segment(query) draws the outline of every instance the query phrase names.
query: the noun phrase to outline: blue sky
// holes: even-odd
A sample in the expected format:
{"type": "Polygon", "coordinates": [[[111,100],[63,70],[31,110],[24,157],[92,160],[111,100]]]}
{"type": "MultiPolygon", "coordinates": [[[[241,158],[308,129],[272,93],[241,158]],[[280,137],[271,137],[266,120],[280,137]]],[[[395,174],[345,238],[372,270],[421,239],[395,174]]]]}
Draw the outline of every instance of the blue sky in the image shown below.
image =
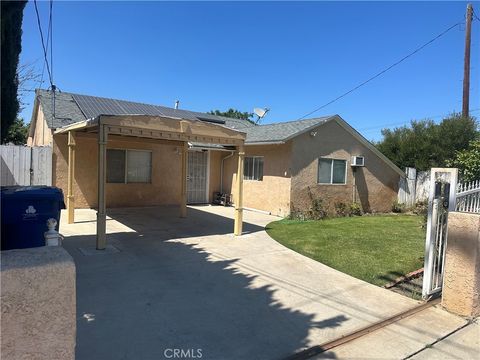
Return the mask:
{"type": "MultiPolygon", "coordinates": [[[[265,123],[295,120],[348,90],[385,68],[465,17],[466,2],[170,2],[55,2],[53,6],[53,60],[54,82],[63,91],[171,106],[179,99],[181,108],[199,111],[232,107],[251,112],[254,107],[270,107],[265,123]]],[[[454,29],[423,50],[390,71],[353,93],[311,116],[338,114],[370,139],[380,139],[380,129],[427,117],[441,121],[441,115],[461,110],[463,67],[464,27],[454,29]]],[[[29,1],[24,11],[21,63],[37,61],[36,66],[42,70],[42,51],[33,2],[29,1]]],[[[472,39],[471,109],[480,109],[479,74],[480,21],[474,21],[472,39]]],[[[38,2],[39,10],[45,34],[48,22],[48,2],[38,2]]],[[[31,104],[21,114],[30,121],[33,95],[25,100],[31,104]]],[[[474,7],[480,14],[480,2],[473,2],[474,7]]]]}

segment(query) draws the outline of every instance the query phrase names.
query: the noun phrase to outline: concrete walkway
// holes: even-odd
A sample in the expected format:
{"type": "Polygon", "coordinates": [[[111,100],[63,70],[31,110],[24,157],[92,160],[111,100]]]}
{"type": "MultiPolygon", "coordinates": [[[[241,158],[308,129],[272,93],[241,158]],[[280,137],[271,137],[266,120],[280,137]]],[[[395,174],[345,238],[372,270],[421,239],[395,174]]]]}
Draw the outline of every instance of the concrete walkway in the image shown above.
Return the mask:
{"type": "MultiPolygon", "coordinates": [[[[233,209],[213,206],[188,207],[188,219],[180,219],[176,208],[111,209],[107,225],[109,250],[101,252],[95,251],[95,212],[91,210],[76,210],[76,224],[68,225],[62,222],[60,230],[66,237],[64,246],[74,258],[77,266],[77,314],[78,318],[77,359],[161,359],[173,353],[173,349],[201,353],[203,359],[281,359],[303,349],[335,339],[352,331],[415,306],[418,302],[351,277],[287,249],[269,237],[263,229],[265,225],[279,218],[245,210],[244,236],[233,237],[233,209]]],[[[400,325],[391,336],[391,342],[402,343],[401,350],[387,354],[378,349],[383,358],[400,358],[411,354],[462,325],[466,321],[438,309],[432,309],[418,321],[413,320],[400,325]]],[[[330,358],[342,358],[334,350],[324,355],[330,358]]]]}

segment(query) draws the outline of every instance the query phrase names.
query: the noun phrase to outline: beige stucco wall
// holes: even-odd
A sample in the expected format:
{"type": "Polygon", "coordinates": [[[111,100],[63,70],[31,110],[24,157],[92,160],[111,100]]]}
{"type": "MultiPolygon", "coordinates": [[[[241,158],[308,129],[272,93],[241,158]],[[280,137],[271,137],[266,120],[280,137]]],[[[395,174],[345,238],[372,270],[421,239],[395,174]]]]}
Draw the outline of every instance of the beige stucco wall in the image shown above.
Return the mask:
{"type": "MultiPolygon", "coordinates": [[[[245,146],[245,156],[263,156],[264,160],[263,181],[249,180],[244,180],[244,206],[251,208],[270,212],[274,215],[285,216],[289,214],[290,208],[290,178],[291,174],[290,167],[291,144],[276,145],[245,146]]],[[[235,190],[238,156],[235,155],[225,161],[224,178],[224,192],[231,192],[235,202],[235,190]]]]}
{"type": "Polygon", "coordinates": [[[36,112],[36,118],[33,119],[30,125],[29,131],[29,135],[27,141],[27,146],[47,146],[52,144],[52,130],[48,128],[41,105],[39,103],[36,112]]]}
{"type": "Polygon", "coordinates": [[[330,211],[334,211],[335,202],[353,203],[354,198],[353,173],[350,164],[352,155],[360,155],[365,157],[365,167],[358,168],[355,175],[357,188],[355,196],[357,200],[361,205],[364,211],[385,212],[391,211],[392,205],[397,196],[399,175],[374,153],[343,128],[332,120],[316,129],[316,136],[312,136],[309,132],[292,139],[292,166],[291,203],[293,209],[307,210],[311,207],[311,201],[308,194],[309,187],[314,197],[322,198],[330,211]],[[347,180],[345,185],[317,185],[318,159],[321,157],[347,160],[347,180]]]}
{"type": "Polygon", "coordinates": [[[75,358],[76,329],[76,310],[75,267],[73,260],[69,254],[61,247],[42,247],[27,249],[2,251],[1,274],[1,360],[35,359],[64,360],[75,358]]]}
{"type": "Polygon", "coordinates": [[[442,304],[446,309],[459,315],[473,317],[480,315],[480,214],[475,214],[455,212],[450,212],[448,219],[448,236],[445,265],[444,281],[442,293],[442,304]]]}
{"type": "MultiPolygon", "coordinates": [[[[181,154],[182,142],[154,140],[129,137],[109,136],[107,148],[152,150],[152,182],[148,184],[106,184],[106,201],[107,207],[126,207],[164,205],[179,205],[181,198],[181,154]]],[[[95,208],[97,204],[97,165],[98,151],[97,138],[93,136],[88,137],[77,134],[76,139],[76,162],[74,188],[75,208],[95,208]]],[[[53,148],[53,185],[62,188],[65,195],[67,191],[68,157],[67,135],[63,134],[54,135],[53,148]]]]}

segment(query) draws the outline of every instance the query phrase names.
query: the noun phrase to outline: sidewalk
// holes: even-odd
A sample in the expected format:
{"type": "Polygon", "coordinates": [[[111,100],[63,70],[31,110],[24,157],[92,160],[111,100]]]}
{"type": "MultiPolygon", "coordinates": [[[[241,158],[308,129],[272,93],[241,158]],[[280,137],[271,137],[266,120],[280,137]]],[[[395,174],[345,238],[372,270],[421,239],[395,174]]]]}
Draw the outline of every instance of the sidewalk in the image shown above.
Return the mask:
{"type": "Polygon", "coordinates": [[[409,359],[415,360],[421,360],[426,359],[431,360],[460,359],[467,360],[480,359],[480,330],[479,319],[477,318],[474,322],[461,329],[430,347],[429,347],[409,359]]]}

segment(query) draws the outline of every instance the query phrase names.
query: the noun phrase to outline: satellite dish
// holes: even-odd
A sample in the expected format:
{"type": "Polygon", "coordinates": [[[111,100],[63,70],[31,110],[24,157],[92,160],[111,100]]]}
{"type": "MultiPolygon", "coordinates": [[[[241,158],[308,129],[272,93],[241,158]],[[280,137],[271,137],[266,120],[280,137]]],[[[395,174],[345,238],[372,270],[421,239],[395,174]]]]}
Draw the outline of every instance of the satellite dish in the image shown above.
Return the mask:
{"type": "Polygon", "coordinates": [[[265,116],[270,109],[266,108],[262,109],[263,108],[254,108],[254,112],[258,117],[257,122],[265,116]]]}

